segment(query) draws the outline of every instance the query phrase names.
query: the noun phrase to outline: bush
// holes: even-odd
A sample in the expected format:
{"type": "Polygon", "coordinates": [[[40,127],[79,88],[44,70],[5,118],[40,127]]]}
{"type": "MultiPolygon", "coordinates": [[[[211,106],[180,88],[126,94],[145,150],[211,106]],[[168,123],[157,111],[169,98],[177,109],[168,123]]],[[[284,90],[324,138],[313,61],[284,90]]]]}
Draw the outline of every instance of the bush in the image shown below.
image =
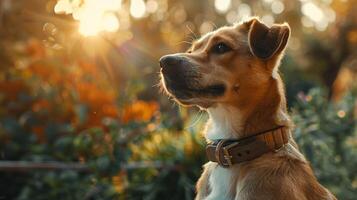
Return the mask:
{"type": "Polygon", "coordinates": [[[352,200],[356,198],[357,194],[357,146],[356,119],[354,115],[355,105],[355,100],[352,95],[348,95],[340,102],[336,104],[327,102],[326,93],[318,89],[313,89],[306,95],[300,94],[297,102],[293,109],[293,119],[296,124],[295,137],[306,158],[310,161],[316,175],[321,183],[332,191],[340,199],[352,200]]]}

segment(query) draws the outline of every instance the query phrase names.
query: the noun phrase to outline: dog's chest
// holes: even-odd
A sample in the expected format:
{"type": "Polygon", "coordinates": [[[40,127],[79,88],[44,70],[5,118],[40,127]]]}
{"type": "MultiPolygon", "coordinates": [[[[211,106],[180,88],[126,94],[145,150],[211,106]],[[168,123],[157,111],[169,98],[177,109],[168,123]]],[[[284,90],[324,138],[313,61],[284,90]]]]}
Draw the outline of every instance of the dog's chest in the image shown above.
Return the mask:
{"type": "Polygon", "coordinates": [[[230,169],[221,167],[216,164],[217,163],[212,163],[209,163],[211,171],[209,178],[209,184],[211,192],[210,193],[206,200],[229,200],[233,198],[231,192],[232,194],[232,184],[234,175],[232,170],[230,169]]]}
{"type": "MultiPolygon", "coordinates": [[[[239,133],[241,129],[240,118],[239,112],[233,108],[224,108],[218,105],[217,107],[209,109],[210,119],[209,125],[206,130],[205,135],[206,139],[210,141],[221,139],[231,139],[237,137],[235,134],[239,133]]],[[[235,183],[234,179],[238,169],[224,168],[213,162],[209,162],[207,167],[209,168],[209,183],[210,193],[205,200],[229,200],[234,199],[235,187],[234,183],[235,183]]]]}

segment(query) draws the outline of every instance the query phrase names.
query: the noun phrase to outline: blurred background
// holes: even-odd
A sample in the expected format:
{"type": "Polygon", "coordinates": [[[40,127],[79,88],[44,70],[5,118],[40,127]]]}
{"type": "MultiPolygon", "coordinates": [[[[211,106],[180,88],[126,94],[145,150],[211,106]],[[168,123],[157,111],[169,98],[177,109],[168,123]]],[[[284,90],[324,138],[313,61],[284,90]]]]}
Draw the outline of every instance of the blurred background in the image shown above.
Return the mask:
{"type": "Polygon", "coordinates": [[[158,59],[165,54],[183,51],[201,35],[223,25],[230,24],[257,15],[267,24],[288,22],[293,30],[281,68],[286,85],[289,108],[296,127],[294,136],[313,167],[320,182],[336,194],[339,199],[349,200],[357,199],[357,104],[356,100],[357,54],[357,0],[121,0],[0,0],[0,199],[146,199],[193,199],[195,182],[201,173],[201,165],[206,162],[204,151],[205,142],[201,134],[207,115],[195,108],[180,108],[158,89],[158,59]]]}

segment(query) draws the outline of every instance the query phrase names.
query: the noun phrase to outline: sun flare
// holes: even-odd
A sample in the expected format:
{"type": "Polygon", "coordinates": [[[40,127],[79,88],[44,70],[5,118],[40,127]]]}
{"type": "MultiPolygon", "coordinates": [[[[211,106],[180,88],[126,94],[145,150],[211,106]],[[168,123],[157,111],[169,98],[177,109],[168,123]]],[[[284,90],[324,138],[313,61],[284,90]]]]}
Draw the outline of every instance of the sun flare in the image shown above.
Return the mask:
{"type": "Polygon", "coordinates": [[[54,9],[56,14],[72,14],[73,18],[79,22],[79,33],[85,36],[92,36],[96,35],[101,32],[105,31],[110,32],[116,32],[119,28],[120,24],[117,16],[117,12],[121,7],[121,0],[86,0],[82,1],[78,0],[59,0],[56,5],[54,9]]]}

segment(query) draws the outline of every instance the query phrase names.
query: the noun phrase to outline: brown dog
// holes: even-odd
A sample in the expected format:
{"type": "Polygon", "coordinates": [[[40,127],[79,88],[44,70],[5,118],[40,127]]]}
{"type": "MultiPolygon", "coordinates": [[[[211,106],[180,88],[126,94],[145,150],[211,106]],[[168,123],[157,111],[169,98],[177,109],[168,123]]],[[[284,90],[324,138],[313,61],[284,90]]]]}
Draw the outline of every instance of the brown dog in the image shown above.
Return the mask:
{"type": "Polygon", "coordinates": [[[181,104],[187,106],[196,105],[208,111],[210,118],[206,127],[205,136],[209,143],[207,147],[207,155],[210,162],[204,165],[204,171],[197,184],[197,194],[196,199],[217,200],[331,200],[336,199],[330,192],[318,183],[307,161],[299,151],[291,135],[291,128],[292,124],[287,112],[284,86],[278,71],[278,67],[290,35],[290,29],[287,23],[268,27],[255,17],[245,22],[227,27],[223,27],[213,32],[207,34],[193,44],[187,52],[163,56],[160,60],[162,83],[168,94],[181,104]]]}

